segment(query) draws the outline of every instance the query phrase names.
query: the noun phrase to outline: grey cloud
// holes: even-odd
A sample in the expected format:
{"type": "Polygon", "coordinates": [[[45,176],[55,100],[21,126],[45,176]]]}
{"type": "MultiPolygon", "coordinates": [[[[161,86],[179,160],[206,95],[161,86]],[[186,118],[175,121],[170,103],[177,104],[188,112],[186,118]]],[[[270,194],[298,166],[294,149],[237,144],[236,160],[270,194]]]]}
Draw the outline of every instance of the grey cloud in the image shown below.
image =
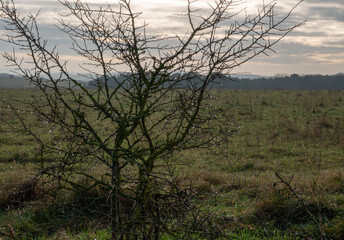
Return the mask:
{"type": "Polygon", "coordinates": [[[326,55],[331,59],[339,59],[339,54],[344,54],[344,43],[341,44],[341,46],[333,47],[316,47],[307,45],[300,43],[287,43],[281,42],[275,49],[278,54],[271,54],[271,57],[260,57],[259,60],[255,58],[255,62],[258,61],[261,63],[282,64],[303,64],[311,62],[318,62],[312,58],[320,54],[326,55]]]}
{"type": "Polygon", "coordinates": [[[291,43],[287,43],[281,42],[278,46],[278,48],[276,49],[278,53],[285,54],[293,54],[291,55],[299,54],[302,56],[306,54],[335,54],[339,52],[343,52],[344,50],[344,42],[341,43],[337,45],[331,46],[326,46],[320,47],[316,46],[312,46],[300,43],[294,43],[296,42],[291,43]]]}
{"type": "MultiPolygon", "coordinates": [[[[251,62],[269,65],[274,64],[280,64],[286,66],[293,66],[297,65],[301,66],[306,63],[315,63],[320,65],[321,61],[314,58],[317,54],[325,56],[329,59],[338,59],[340,55],[344,56],[344,41],[330,42],[329,32],[322,31],[322,28],[307,29],[307,24],[305,27],[299,28],[294,31],[289,35],[291,39],[295,38],[295,42],[287,42],[283,40],[274,48],[278,54],[270,53],[271,57],[261,56],[251,62]],[[317,39],[319,37],[328,37],[327,46],[311,46],[297,41],[298,37],[317,39]],[[307,32],[301,31],[306,28],[307,32]]],[[[335,24],[339,22],[344,22],[344,0],[306,0],[299,7],[296,12],[292,14],[285,24],[285,26],[292,26],[306,19],[317,23],[318,20],[330,20],[330,24],[335,24]]],[[[70,49],[71,45],[71,41],[66,35],[51,24],[45,23],[48,12],[60,13],[64,11],[63,6],[56,1],[47,1],[39,0],[31,1],[17,0],[24,14],[35,10],[42,9],[41,13],[43,20],[40,25],[41,35],[49,40],[49,47],[57,45],[59,53],[69,55],[73,54],[70,49]]],[[[187,9],[184,7],[173,7],[166,9],[161,9],[153,6],[151,7],[146,6],[142,19],[152,20],[153,22],[148,28],[150,34],[170,33],[175,34],[184,34],[189,28],[186,17],[174,15],[177,13],[186,13],[187,9]],[[158,24],[159,16],[164,16],[164,24],[158,24]],[[160,13],[155,15],[153,13],[160,13]]],[[[288,11],[285,5],[276,5],[279,6],[276,10],[280,17],[288,11]]],[[[1,51],[11,51],[12,47],[7,44],[0,42],[0,47],[1,51]]],[[[169,39],[166,44],[176,45],[179,42],[175,39],[169,39]]],[[[336,37],[344,36],[344,29],[337,32],[336,37]]],[[[103,4],[90,4],[90,7],[98,8],[100,6],[106,6],[103,4]]],[[[221,29],[226,29],[232,22],[228,21],[221,29]]],[[[140,6],[136,4],[134,9],[140,10],[140,6]]],[[[243,17],[237,16],[236,20],[241,21],[243,17]]],[[[205,13],[205,8],[198,13],[205,13]]],[[[116,6],[114,3],[114,10],[116,6]]]]}
{"type": "MultiPolygon", "coordinates": [[[[29,7],[42,8],[47,7],[56,9],[56,7],[63,6],[59,1],[55,0],[51,1],[38,0],[30,1],[23,0],[19,1],[15,1],[16,4],[29,7]]],[[[106,6],[109,4],[105,3],[88,3],[89,6],[92,7],[106,6]]],[[[112,6],[118,6],[118,4],[116,3],[111,3],[112,6]]],[[[63,0],[62,2],[64,2],[63,0]]]]}
{"type": "MultiPolygon", "coordinates": [[[[61,5],[59,2],[55,1],[43,1],[35,0],[34,3],[35,7],[55,7],[61,5]]],[[[31,1],[31,3],[24,1],[26,2],[22,1],[15,1],[21,3],[22,2],[21,4],[29,6],[32,6],[33,5],[31,1]]]]}
{"type": "MultiPolygon", "coordinates": [[[[16,1],[17,5],[17,7],[22,14],[22,16],[26,14],[33,13],[40,11],[40,16],[43,17],[50,13],[49,15],[68,14],[69,10],[62,4],[56,0],[50,1],[45,1],[37,0],[30,2],[32,1],[26,1],[20,0],[22,1],[16,1]]],[[[92,9],[106,8],[109,5],[106,3],[88,3],[87,5],[92,9]]],[[[114,3],[110,6],[115,10],[119,4],[115,3],[114,3]]]]}
{"type": "MultiPolygon", "coordinates": [[[[265,69],[267,66],[274,65],[278,65],[282,69],[287,69],[288,67],[295,70],[295,67],[299,67],[302,74],[302,66],[309,65],[307,66],[314,65],[320,66],[323,64],[328,64],[333,60],[342,60],[342,56],[344,55],[344,42],[340,45],[336,47],[319,47],[311,46],[301,43],[289,43],[281,41],[274,49],[277,53],[270,52],[268,57],[261,55],[251,61],[249,65],[258,67],[259,66],[267,71],[271,71],[284,72],[280,70],[265,69]]],[[[320,73],[317,68],[315,66],[314,72],[320,73]]],[[[338,72],[340,71],[337,66],[333,68],[338,72]]],[[[333,67],[335,64],[331,63],[333,67]]]]}
{"type": "Polygon", "coordinates": [[[152,12],[162,12],[162,11],[166,13],[166,15],[177,14],[183,14],[187,13],[187,8],[185,7],[170,7],[167,12],[166,9],[162,9],[158,7],[153,7],[149,8],[149,11],[152,12]]]}
{"type": "Polygon", "coordinates": [[[320,3],[333,4],[339,4],[344,5],[344,4],[343,0],[324,0],[326,1],[322,0],[306,0],[306,2],[308,2],[310,4],[320,3]]]}
{"type": "Polygon", "coordinates": [[[343,3],[343,8],[333,7],[310,7],[309,10],[310,15],[312,19],[318,19],[320,18],[328,20],[334,20],[342,22],[344,22],[344,5],[343,3]]]}
{"type": "Polygon", "coordinates": [[[293,31],[289,34],[289,36],[298,37],[324,37],[329,36],[329,34],[325,32],[318,31],[310,32],[305,32],[301,30],[297,30],[297,29],[293,31]]]}
{"type": "MultiPolygon", "coordinates": [[[[69,49],[71,45],[71,41],[70,38],[68,38],[67,34],[61,31],[55,26],[53,24],[41,23],[38,25],[39,29],[40,35],[43,39],[48,40],[48,48],[52,49],[55,45],[56,46],[60,52],[66,54],[70,54],[70,50],[69,49]]],[[[10,44],[6,42],[0,41],[0,47],[1,51],[7,52],[11,51],[13,46],[10,44]]],[[[4,29],[4,24],[1,20],[0,23],[0,29],[4,29]]]]}

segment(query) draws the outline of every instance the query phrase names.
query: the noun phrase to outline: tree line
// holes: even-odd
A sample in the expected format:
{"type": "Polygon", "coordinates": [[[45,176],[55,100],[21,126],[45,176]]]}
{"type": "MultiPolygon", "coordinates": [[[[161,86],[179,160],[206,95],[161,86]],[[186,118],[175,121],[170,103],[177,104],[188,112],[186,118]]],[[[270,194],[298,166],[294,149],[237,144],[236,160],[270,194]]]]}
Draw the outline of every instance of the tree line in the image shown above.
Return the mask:
{"type": "MultiPolygon", "coordinates": [[[[312,75],[301,75],[297,74],[285,75],[278,75],[271,77],[260,77],[253,79],[237,77],[233,77],[229,75],[219,75],[216,80],[212,87],[216,89],[255,90],[344,90],[344,73],[339,73],[334,75],[322,75],[318,74],[312,75]]],[[[94,88],[100,84],[104,84],[104,77],[100,77],[100,78],[86,83],[87,88],[94,88]]],[[[108,85],[112,87],[118,86],[115,80],[110,78],[108,81],[108,85]]],[[[185,73],[185,75],[189,75],[191,79],[193,77],[200,80],[204,78],[198,76],[196,77],[197,74],[185,73]]],[[[184,83],[180,83],[180,88],[185,88],[187,83],[186,80],[184,83]]],[[[125,77],[120,75],[119,78],[123,79],[125,77]]],[[[170,77],[173,78],[174,74],[170,77]]]]}
{"type": "Polygon", "coordinates": [[[232,81],[228,81],[223,78],[218,79],[218,83],[214,88],[236,89],[240,89],[247,90],[251,89],[258,90],[344,90],[344,73],[340,73],[335,75],[303,75],[293,74],[289,76],[262,77],[255,79],[249,79],[245,78],[241,79],[234,77],[231,78],[232,81]]]}

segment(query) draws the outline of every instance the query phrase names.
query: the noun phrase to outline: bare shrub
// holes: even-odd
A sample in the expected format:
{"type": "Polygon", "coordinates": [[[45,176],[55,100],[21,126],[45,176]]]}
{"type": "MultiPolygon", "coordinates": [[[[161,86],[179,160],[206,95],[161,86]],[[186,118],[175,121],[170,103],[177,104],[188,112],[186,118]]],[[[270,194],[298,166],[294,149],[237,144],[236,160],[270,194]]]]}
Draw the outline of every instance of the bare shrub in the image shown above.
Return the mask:
{"type": "MultiPolygon", "coordinates": [[[[21,59],[17,57],[16,52],[3,54],[10,64],[41,93],[41,97],[29,99],[22,103],[35,114],[37,122],[48,127],[50,138],[43,138],[12,105],[14,119],[21,122],[25,133],[29,134],[41,146],[41,173],[51,181],[59,182],[59,187],[75,191],[100,187],[106,190],[109,201],[109,218],[112,225],[112,239],[158,239],[162,232],[168,232],[176,217],[172,214],[161,214],[172,211],[169,203],[183,201],[194,195],[185,196],[179,194],[173,180],[173,164],[164,162],[173,152],[194,148],[217,146],[221,125],[228,123],[221,120],[216,109],[209,104],[211,97],[209,91],[219,77],[227,79],[232,70],[259,55],[269,53],[276,44],[301,23],[289,26],[285,24],[290,15],[298,4],[283,16],[276,13],[275,2],[263,5],[256,15],[243,17],[240,21],[233,20],[239,13],[233,14],[232,7],[238,2],[230,0],[214,1],[200,16],[194,1],[187,0],[185,34],[170,37],[163,34],[151,35],[139,12],[134,12],[130,0],[119,0],[117,4],[109,4],[104,8],[97,8],[80,1],[59,1],[69,13],[59,20],[59,29],[70,37],[73,43],[71,48],[85,63],[81,66],[91,82],[88,88],[73,77],[68,70],[68,61],[63,61],[56,49],[41,37],[37,22],[38,14],[21,15],[13,1],[0,0],[1,7],[0,14],[5,26],[4,40],[26,52],[27,58],[21,59]],[[93,170],[101,166],[105,173],[100,176],[93,170]],[[79,179],[87,178],[92,184],[86,187],[79,179]],[[129,199],[133,202],[125,205],[122,199],[129,199]],[[130,207],[130,215],[126,212],[124,205],[130,207]],[[55,160],[46,163],[47,158],[55,160]]],[[[195,207],[178,208],[185,220],[191,218],[187,226],[204,231],[214,230],[216,236],[217,230],[208,225],[210,219],[195,207]]]]}

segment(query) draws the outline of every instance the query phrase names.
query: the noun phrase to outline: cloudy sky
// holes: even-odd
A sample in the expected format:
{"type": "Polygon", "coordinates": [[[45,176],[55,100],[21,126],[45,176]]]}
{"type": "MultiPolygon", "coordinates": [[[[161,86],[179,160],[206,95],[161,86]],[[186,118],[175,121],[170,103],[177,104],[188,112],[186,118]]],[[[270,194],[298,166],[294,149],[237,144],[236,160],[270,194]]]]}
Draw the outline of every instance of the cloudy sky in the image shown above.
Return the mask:
{"type": "MultiPolygon", "coordinates": [[[[344,72],[344,0],[304,0],[295,11],[289,20],[290,24],[307,20],[304,25],[295,30],[274,48],[277,53],[271,53],[269,57],[263,56],[257,58],[235,70],[235,72],[265,75],[273,75],[281,73],[292,74],[290,73],[307,74],[335,74],[339,72],[344,72]]],[[[185,33],[186,29],[186,24],[179,20],[176,13],[186,13],[186,0],[132,0],[134,10],[143,12],[142,16],[149,25],[151,31],[158,33],[172,34],[185,33]]],[[[42,34],[48,38],[51,43],[55,43],[59,47],[66,58],[73,59],[77,62],[78,58],[65,47],[70,46],[70,41],[65,35],[60,33],[53,25],[56,21],[57,13],[63,13],[65,10],[57,0],[15,0],[16,6],[24,13],[34,12],[41,10],[39,21],[42,34]]],[[[247,0],[239,7],[247,9],[248,14],[253,14],[257,12],[257,8],[262,5],[263,0],[247,0]]],[[[278,11],[282,14],[299,1],[296,0],[277,0],[278,11]]],[[[0,42],[0,52],[11,51],[11,46],[4,42],[0,42]]],[[[4,66],[7,65],[2,57],[0,60],[0,72],[9,72],[9,68],[4,66]]],[[[101,0],[84,0],[93,5],[98,5],[106,1],[101,0]]],[[[108,3],[116,2],[116,0],[107,0],[108,3]]],[[[76,68],[71,67],[72,71],[77,71],[76,68]]],[[[201,8],[205,5],[203,0],[203,5],[198,6],[201,8]]]]}

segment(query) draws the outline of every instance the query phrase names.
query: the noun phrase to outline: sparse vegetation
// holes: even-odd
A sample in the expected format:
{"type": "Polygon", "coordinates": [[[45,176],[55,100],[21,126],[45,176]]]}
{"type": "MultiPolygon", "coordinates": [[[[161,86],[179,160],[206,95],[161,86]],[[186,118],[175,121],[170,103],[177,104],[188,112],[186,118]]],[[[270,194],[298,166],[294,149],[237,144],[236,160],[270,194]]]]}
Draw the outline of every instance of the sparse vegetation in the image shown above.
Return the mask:
{"type": "MultiPolygon", "coordinates": [[[[214,101],[210,103],[227,110],[223,113],[231,124],[232,137],[226,146],[221,148],[214,146],[208,149],[191,149],[177,153],[172,156],[175,165],[176,180],[182,187],[202,196],[198,203],[211,213],[212,225],[208,225],[205,218],[203,227],[216,227],[231,239],[322,239],[319,229],[308,213],[312,214],[328,239],[343,239],[344,193],[344,167],[343,163],[344,149],[344,107],[342,91],[211,91],[214,101]],[[275,172],[279,173],[284,179],[288,180],[296,193],[304,202],[304,207],[276,177],[275,172]]],[[[41,179],[35,180],[40,163],[40,150],[31,139],[13,131],[5,122],[9,122],[14,126],[19,124],[9,109],[2,104],[0,112],[1,123],[0,130],[0,206],[0,238],[7,239],[107,239],[111,236],[109,224],[101,213],[107,200],[102,188],[96,188],[86,194],[82,191],[71,193],[52,186],[40,184],[41,179]]],[[[31,95],[40,95],[34,90],[0,90],[1,98],[22,100],[31,95]]],[[[182,235],[170,233],[160,237],[162,239],[179,239],[182,235]]],[[[49,138],[49,130],[44,126],[36,126],[44,137],[49,138]]],[[[28,112],[21,112],[34,125],[36,116],[28,112]]],[[[211,236],[202,236],[195,234],[195,239],[211,239],[211,236]]],[[[100,173],[102,169],[94,169],[100,173]]]]}

